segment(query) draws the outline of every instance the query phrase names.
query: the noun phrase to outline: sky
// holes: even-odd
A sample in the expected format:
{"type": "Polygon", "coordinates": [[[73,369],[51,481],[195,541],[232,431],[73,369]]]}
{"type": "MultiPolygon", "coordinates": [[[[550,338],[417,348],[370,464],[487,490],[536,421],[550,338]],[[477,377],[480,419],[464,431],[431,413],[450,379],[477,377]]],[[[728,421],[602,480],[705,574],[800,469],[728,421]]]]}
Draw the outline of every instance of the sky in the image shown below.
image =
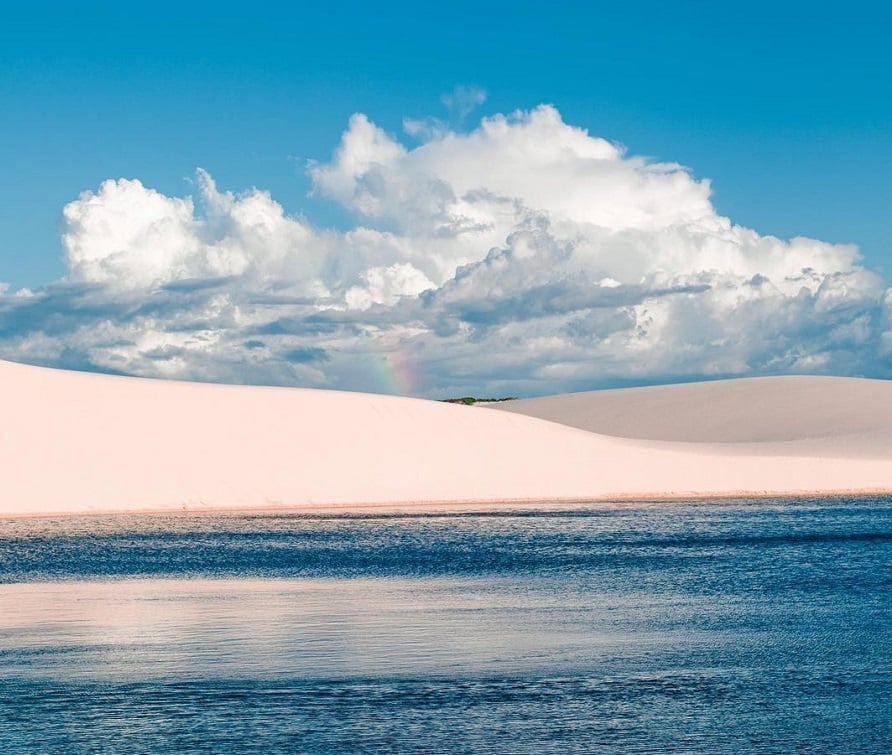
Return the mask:
{"type": "Polygon", "coordinates": [[[560,3],[451,3],[446,7],[332,2],[312,9],[282,4],[34,3],[4,10],[0,50],[0,358],[64,367],[169,378],[324,387],[425,396],[520,395],[715,377],[799,373],[892,376],[892,231],[887,220],[892,198],[892,59],[889,9],[874,3],[560,3]]]}

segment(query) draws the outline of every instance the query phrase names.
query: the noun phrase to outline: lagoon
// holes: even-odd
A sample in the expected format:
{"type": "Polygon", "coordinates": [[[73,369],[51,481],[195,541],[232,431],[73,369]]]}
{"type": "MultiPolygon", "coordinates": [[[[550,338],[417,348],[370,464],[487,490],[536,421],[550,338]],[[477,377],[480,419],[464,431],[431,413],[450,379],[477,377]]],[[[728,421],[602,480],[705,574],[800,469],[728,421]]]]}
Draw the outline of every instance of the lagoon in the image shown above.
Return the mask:
{"type": "Polygon", "coordinates": [[[548,505],[487,512],[171,515],[0,520],[0,750],[7,752],[575,752],[886,752],[892,743],[892,497],[607,504],[571,507],[548,505]]]}

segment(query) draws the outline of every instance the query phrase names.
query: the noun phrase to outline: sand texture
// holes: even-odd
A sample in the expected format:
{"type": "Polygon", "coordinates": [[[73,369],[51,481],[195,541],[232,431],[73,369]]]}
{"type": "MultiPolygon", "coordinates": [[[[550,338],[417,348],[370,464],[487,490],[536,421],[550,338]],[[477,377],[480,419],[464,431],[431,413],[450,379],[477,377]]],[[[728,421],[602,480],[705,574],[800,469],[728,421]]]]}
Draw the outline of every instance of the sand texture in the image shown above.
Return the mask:
{"type": "Polygon", "coordinates": [[[780,453],[832,457],[870,457],[892,460],[892,381],[816,376],[784,376],[716,381],[576,393],[485,405],[480,405],[548,420],[613,437],[715,445],[717,451],[768,454],[780,453]]]}
{"type": "Polygon", "coordinates": [[[230,386],[118,377],[57,370],[0,362],[0,516],[104,511],[234,509],[473,502],[576,500],[631,497],[686,497],[694,495],[815,493],[859,490],[892,491],[892,457],[889,452],[889,385],[881,382],[801,378],[714,383],[640,390],[645,403],[636,401],[632,390],[539,399],[491,409],[369,394],[286,388],[230,386]],[[800,409],[753,411],[763,392],[775,403],[788,384],[791,396],[799,383],[809,386],[808,405],[826,413],[803,418],[800,409]],[[610,411],[610,395],[622,402],[610,411]],[[526,411],[561,423],[524,415],[526,411]]]}

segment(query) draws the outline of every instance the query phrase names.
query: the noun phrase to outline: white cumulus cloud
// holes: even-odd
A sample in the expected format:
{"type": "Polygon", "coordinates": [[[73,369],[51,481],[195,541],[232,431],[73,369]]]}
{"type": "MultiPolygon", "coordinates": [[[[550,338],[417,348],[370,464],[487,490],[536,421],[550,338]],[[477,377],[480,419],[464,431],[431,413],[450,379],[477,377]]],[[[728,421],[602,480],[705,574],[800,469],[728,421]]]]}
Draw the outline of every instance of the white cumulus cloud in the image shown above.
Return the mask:
{"type": "MultiPolygon", "coordinates": [[[[198,170],[195,196],[169,197],[133,179],[110,180],[72,201],[63,210],[62,243],[69,275],[25,296],[0,292],[0,355],[30,361],[169,377],[311,385],[377,390],[381,367],[398,363],[415,378],[405,390],[436,396],[471,392],[524,394],[584,388],[627,381],[804,371],[888,375],[892,370],[892,296],[877,275],[861,266],[856,248],[803,238],[785,241],[739,226],[715,212],[708,183],[678,164],[650,161],[563,121],[555,107],[541,106],[531,111],[486,117],[471,131],[414,128],[422,143],[410,148],[360,113],[352,117],[329,161],[308,165],[315,193],[354,212],[355,226],[346,230],[323,229],[288,213],[265,190],[221,191],[207,172],[198,170]]],[[[455,90],[445,104],[460,113],[486,99],[480,90],[455,90]]]]}

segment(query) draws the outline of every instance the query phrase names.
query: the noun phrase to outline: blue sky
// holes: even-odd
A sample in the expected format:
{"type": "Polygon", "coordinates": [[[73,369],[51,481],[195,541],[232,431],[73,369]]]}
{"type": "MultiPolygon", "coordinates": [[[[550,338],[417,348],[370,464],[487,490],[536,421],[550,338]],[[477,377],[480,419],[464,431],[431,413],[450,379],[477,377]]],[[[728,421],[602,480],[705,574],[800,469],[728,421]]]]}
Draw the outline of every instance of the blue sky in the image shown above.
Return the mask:
{"type": "MultiPolygon", "coordinates": [[[[6,10],[0,40],[0,282],[39,290],[72,276],[62,257],[63,207],[108,179],[132,178],[170,198],[197,194],[195,168],[207,169],[222,191],[267,190],[288,215],[303,218],[316,229],[350,230],[364,225],[351,201],[320,189],[307,172],[307,161],[329,162],[353,113],[362,113],[409,150],[419,142],[403,130],[404,119],[438,118],[456,134],[472,132],[483,117],[552,104],[564,123],[626,146],[628,153],[688,166],[692,180],[710,179],[715,212],[764,236],[809,236],[826,242],[858,244],[863,267],[889,281],[892,271],[892,232],[887,219],[892,191],[892,55],[888,41],[890,10],[878,4],[842,3],[566,3],[554,8],[537,3],[451,3],[441,9],[405,4],[328,3],[314,9],[273,4],[148,4],[95,3],[37,3],[6,10]],[[486,101],[463,117],[440,101],[458,85],[486,90],[486,101]]],[[[640,373],[638,379],[785,370],[795,363],[766,360],[712,368],[698,364],[640,373]]],[[[67,365],[62,346],[40,353],[28,350],[8,325],[6,356],[67,365]]],[[[882,374],[886,362],[860,354],[855,371],[882,374]]],[[[115,365],[82,353],[70,365],[113,370],[115,365]]],[[[260,373],[259,381],[300,382],[306,378],[260,373]]],[[[365,387],[364,379],[317,378],[347,387],[365,387]]],[[[141,362],[121,364],[121,371],[156,372],[141,362]]],[[[199,372],[185,375],[231,380],[232,374],[199,372]]],[[[376,227],[389,230],[399,219],[378,217],[376,227]]],[[[21,331],[33,315],[18,311],[15,321],[21,331]]],[[[496,374],[474,378],[500,388],[496,374]]],[[[466,385],[458,378],[441,390],[466,385]]],[[[414,390],[439,391],[429,383],[414,390]]],[[[44,305],[64,312],[65,303],[44,305]]]]}

